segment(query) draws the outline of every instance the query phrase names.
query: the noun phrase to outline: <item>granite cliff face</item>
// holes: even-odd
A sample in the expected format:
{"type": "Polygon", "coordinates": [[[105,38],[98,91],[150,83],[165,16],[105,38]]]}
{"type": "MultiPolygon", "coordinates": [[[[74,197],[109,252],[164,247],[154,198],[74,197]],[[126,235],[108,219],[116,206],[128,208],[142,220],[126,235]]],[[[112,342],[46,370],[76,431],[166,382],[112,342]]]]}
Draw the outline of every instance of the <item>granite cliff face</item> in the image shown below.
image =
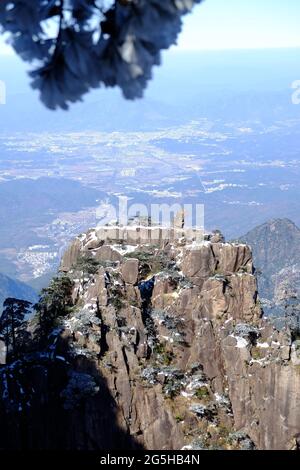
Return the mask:
{"type": "Polygon", "coordinates": [[[102,231],[91,231],[75,240],[62,260],[61,269],[74,279],[73,298],[74,308],[68,316],[60,319],[50,336],[47,348],[42,352],[25,356],[22,360],[0,369],[2,397],[0,442],[3,447],[97,449],[136,448],[157,449],[297,449],[300,431],[300,365],[299,344],[287,329],[278,331],[262,317],[250,249],[244,244],[228,244],[216,235],[201,243],[182,237],[165,236],[158,230],[155,239],[141,243],[141,229],[136,228],[134,237],[104,236],[102,231]],[[87,259],[99,263],[96,272],[88,269],[87,259]],[[82,259],[86,260],[83,271],[82,259]]]}

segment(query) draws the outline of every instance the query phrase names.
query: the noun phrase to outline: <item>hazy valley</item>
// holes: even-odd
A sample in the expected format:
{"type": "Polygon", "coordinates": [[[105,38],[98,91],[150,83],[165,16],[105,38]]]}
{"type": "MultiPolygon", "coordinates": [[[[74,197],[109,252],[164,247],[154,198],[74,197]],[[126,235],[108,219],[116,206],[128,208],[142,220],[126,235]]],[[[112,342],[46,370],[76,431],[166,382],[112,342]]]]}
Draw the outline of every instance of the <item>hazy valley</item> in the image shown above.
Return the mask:
{"type": "Polygon", "coordinates": [[[205,230],[221,229],[227,240],[236,239],[270,219],[287,218],[300,226],[300,180],[299,137],[300,107],[293,105],[291,84],[300,71],[296,51],[290,50],[279,58],[277,51],[226,52],[226,70],[222,53],[169,54],[165,66],[157,71],[144,100],[131,103],[125,102],[116,92],[102,91],[91,94],[82,105],[76,105],[68,112],[53,113],[43,109],[36,96],[29,93],[24,66],[10,58],[5,59],[1,73],[8,85],[7,105],[0,107],[0,272],[30,284],[37,289],[48,284],[50,277],[56,270],[63,252],[74,237],[90,228],[106,222],[110,216],[106,212],[109,205],[117,208],[119,197],[127,197],[129,205],[138,204],[205,204],[205,230]],[[169,76],[175,78],[169,87],[169,76]],[[179,92],[185,82],[185,93],[179,92]]]}

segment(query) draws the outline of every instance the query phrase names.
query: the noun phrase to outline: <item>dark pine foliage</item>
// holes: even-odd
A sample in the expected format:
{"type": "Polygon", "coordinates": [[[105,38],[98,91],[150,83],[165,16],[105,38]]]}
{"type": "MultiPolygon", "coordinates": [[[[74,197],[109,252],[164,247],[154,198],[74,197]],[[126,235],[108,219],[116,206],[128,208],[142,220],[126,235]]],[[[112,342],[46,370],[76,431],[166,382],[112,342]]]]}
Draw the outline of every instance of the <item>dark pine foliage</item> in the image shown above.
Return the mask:
{"type": "Polygon", "coordinates": [[[24,319],[30,312],[31,303],[27,301],[13,298],[7,298],[3,304],[3,311],[2,315],[0,319],[0,333],[4,338],[8,354],[8,358],[15,358],[23,342],[26,331],[24,319]]]}
{"type": "Polygon", "coordinates": [[[153,66],[160,64],[160,54],[162,49],[166,49],[175,43],[182,27],[182,16],[191,11],[194,6],[203,0],[45,0],[0,0],[0,33],[8,33],[10,42],[15,51],[25,60],[34,64],[31,74],[33,88],[38,89],[43,103],[50,109],[62,108],[67,109],[69,104],[77,101],[92,88],[96,88],[103,85],[107,87],[120,87],[125,97],[129,99],[141,97],[148,81],[151,79],[153,66]]]}
{"type": "Polygon", "coordinates": [[[35,335],[42,341],[47,337],[53,328],[57,319],[68,314],[73,305],[72,297],[73,281],[67,276],[64,275],[53,278],[48,288],[42,290],[39,300],[34,308],[37,314],[38,328],[35,335]]]}

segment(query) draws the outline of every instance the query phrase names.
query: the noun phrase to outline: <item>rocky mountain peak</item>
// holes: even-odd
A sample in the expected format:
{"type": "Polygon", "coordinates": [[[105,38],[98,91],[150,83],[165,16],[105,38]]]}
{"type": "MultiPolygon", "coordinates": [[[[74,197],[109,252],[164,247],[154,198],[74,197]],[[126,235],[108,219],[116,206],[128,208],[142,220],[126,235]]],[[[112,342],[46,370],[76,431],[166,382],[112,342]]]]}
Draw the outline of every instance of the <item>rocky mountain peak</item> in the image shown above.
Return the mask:
{"type": "Polygon", "coordinates": [[[148,227],[92,230],[76,238],[63,257],[61,270],[72,279],[72,310],[57,317],[43,349],[29,352],[16,362],[0,368],[2,405],[5,412],[1,417],[5,433],[0,430],[0,441],[20,447],[24,433],[28,436],[28,447],[52,448],[95,449],[137,448],[156,449],[285,449],[295,447],[300,419],[298,403],[300,399],[299,349],[289,330],[278,330],[262,316],[250,248],[242,243],[225,243],[219,232],[201,241],[174,236],[173,228],[166,230],[148,227]],[[155,243],[141,242],[145,234],[144,230],[156,230],[155,243]],[[13,423],[22,419],[22,432],[13,423]]]}

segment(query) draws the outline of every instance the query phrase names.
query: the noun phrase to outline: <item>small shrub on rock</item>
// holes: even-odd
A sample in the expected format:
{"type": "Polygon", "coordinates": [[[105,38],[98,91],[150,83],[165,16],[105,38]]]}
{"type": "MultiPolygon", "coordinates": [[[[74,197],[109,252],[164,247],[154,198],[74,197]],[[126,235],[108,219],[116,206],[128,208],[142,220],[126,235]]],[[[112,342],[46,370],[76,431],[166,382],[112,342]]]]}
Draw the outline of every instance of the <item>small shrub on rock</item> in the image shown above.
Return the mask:
{"type": "Polygon", "coordinates": [[[72,371],[70,374],[69,381],[65,389],[61,392],[61,396],[64,401],[64,408],[67,410],[71,410],[75,408],[80,404],[82,400],[86,399],[95,395],[99,392],[99,387],[96,383],[93,377],[89,374],[72,371]]]}

